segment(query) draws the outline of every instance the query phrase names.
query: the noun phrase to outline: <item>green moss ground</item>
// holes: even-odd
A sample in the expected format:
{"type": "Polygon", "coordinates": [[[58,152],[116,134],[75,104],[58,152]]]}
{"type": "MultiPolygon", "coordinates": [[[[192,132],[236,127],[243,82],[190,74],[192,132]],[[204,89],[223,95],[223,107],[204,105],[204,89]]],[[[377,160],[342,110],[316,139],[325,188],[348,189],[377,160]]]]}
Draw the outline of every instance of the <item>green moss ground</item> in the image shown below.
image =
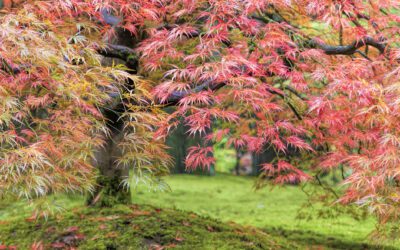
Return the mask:
{"type": "MultiPolygon", "coordinates": [[[[24,202],[18,202],[6,201],[0,200],[0,221],[6,221],[22,219],[26,218],[31,216],[33,210],[33,206],[24,202]]],[[[58,212],[68,211],[73,208],[81,206],[84,204],[85,200],[84,196],[74,195],[60,195],[56,196],[51,196],[47,197],[46,201],[51,208],[51,211],[58,212]]]]}
{"type": "MultiPolygon", "coordinates": [[[[311,249],[383,249],[369,239],[368,235],[374,228],[374,220],[370,218],[364,221],[357,221],[349,217],[344,217],[327,219],[317,218],[308,221],[295,219],[307,196],[296,186],[288,186],[271,190],[265,189],[255,192],[253,188],[254,178],[225,175],[220,174],[213,177],[205,176],[175,175],[167,178],[167,183],[171,186],[172,192],[162,193],[153,193],[143,189],[136,190],[133,196],[133,201],[139,207],[118,207],[104,210],[82,208],[85,198],[78,196],[64,196],[50,197],[49,201],[55,207],[66,209],[59,215],[51,218],[46,222],[29,222],[24,219],[28,217],[33,209],[23,202],[0,204],[0,244],[18,245],[20,249],[29,249],[28,245],[35,241],[40,241],[48,247],[53,243],[62,243],[63,239],[70,234],[77,236],[78,249],[147,249],[153,246],[165,246],[186,249],[311,249]],[[161,206],[162,210],[154,209],[161,206]]],[[[389,241],[384,249],[400,249],[399,244],[389,241]]]]}
{"type": "Polygon", "coordinates": [[[50,217],[47,221],[31,222],[21,219],[0,223],[0,245],[15,246],[19,249],[30,249],[33,242],[40,243],[46,249],[69,249],[73,247],[80,249],[153,249],[171,248],[176,249],[283,249],[296,248],[296,244],[292,244],[281,237],[273,236],[254,228],[240,226],[236,224],[227,224],[191,213],[178,211],[170,209],[158,209],[148,206],[119,206],[109,209],[90,209],[84,208],[76,209],[55,217],[50,217]]]}
{"type": "MultiPolygon", "coordinates": [[[[240,177],[228,175],[207,176],[175,175],[167,178],[167,183],[171,186],[172,192],[164,193],[154,193],[143,190],[137,190],[133,197],[133,202],[141,204],[149,204],[159,207],[166,207],[189,211],[221,220],[227,222],[232,221],[239,224],[255,226],[264,230],[273,235],[279,235],[296,242],[305,247],[309,245],[318,245],[343,249],[353,249],[373,246],[377,242],[372,242],[368,236],[374,229],[374,220],[370,218],[358,221],[348,216],[341,216],[337,218],[315,218],[311,220],[302,220],[296,219],[299,210],[306,200],[306,196],[298,186],[277,187],[272,190],[267,188],[255,192],[253,188],[255,179],[251,177],[240,177]]],[[[400,243],[388,241],[384,243],[388,246],[400,249],[400,243]]]]}

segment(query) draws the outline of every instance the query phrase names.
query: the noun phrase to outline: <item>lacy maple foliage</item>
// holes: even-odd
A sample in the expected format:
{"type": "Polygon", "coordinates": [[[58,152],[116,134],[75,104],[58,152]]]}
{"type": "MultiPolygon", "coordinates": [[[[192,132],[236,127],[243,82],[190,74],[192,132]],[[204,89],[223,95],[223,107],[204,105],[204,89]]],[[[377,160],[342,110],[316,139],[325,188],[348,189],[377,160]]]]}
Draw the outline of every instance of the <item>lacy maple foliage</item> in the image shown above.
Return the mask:
{"type": "Polygon", "coordinates": [[[277,162],[263,164],[263,175],[279,183],[311,180],[318,173],[340,168],[348,172],[343,181],[346,191],[338,200],[344,203],[357,203],[370,207],[383,222],[398,217],[400,211],[399,168],[399,105],[400,101],[399,66],[399,2],[394,0],[353,1],[347,0],[287,0],[140,0],[136,1],[116,0],[66,0],[29,1],[19,12],[2,16],[0,28],[1,75],[1,113],[0,122],[2,135],[0,185],[2,192],[13,192],[21,196],[31,197],[32,193],[41,194],[63,190],[85,190],[91,187],[93,171],[90,161],[94,148],[102,144],[107,125],[100,109],[109,107],[119,92],[127,108],[124,116],[130,128],[125,145],[130,147],[120,161],[127,165],[141,165],[150,168],[167,165],[162,141],[183,117],[190,134],[204,135],[205,144],[191,148],[186,162],[189,168],[209,167],[214,161],[210,144],[228,137],[228,145],[258,153],[271,146],[279,155],[277,162]],[[117,67],[102,67],[99,61],[99,54],[138,59],[136,72],[142,80],[117,67]],[[285,160],[285,154],[292,150],[314,155],[314,165],[301,169],[285,160]],[[117,29],[128,30],[137,42],[128,46],[112,46],[103,41],[117,35],[117,29]],[[177,107],[172,114],[163,114],[159,108],[173,105],[177,107]],[[133,90],[124,86],[128,77],[137,84],[133,90]],[[152,76],[153,81],[142,81],[152,76]]]}

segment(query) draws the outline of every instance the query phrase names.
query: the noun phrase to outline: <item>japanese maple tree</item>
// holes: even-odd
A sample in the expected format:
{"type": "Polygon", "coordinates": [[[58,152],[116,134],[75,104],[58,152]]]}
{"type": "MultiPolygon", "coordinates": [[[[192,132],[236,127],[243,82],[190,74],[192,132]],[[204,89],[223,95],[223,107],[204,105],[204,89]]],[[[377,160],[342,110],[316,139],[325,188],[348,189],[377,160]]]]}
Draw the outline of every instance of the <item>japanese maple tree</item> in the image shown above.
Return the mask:
{"type": "Polygon", "coordinates": [[[340,203],[366,205],[383,223],[398,218],[400,210],[399,119],[400,113],[399,34],[400,28],[399,1],[390,0],[350,1],[304,0],[140,0],[136,1],[118,0],[50,0],[46,1],[27,1],[1,17],[0,26],[0,115],[1,137],[0,194],[31,199],[57,192],[92,192],[92,205],[107,196],[120,201],[126,199],[121,185],[143,181],[156,185],[167,172],[171,160],[165,152],[164,139],[183,117],[191,135],[203,135],[204,145],[190,148],[186,162],[188,168],[209,167],[214,163],[210,144],[228,137],[228,145],[257,153],[271,146],[279,156],[276,162],[262,164],[262,176],[277,184],[289,182],[313,181],[320,173],[340,169],[348,174],[343,174],[344,191],[337,199],[340,203]],[[300,168],[286,159],[285,155],[289,150],[313,154],[313,165],[300,168]],[[165,106],[176,106],[174,112],[169,114],[162,112],[165,106]],[[112,58],[107,64],[104,58],[112,58]]]}

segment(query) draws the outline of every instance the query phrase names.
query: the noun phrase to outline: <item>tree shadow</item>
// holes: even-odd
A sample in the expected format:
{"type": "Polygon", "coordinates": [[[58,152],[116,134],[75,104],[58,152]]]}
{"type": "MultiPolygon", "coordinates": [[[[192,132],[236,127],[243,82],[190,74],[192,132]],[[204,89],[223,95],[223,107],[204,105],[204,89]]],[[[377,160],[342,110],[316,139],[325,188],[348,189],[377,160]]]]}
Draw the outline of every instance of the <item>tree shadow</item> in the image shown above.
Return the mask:
{"type": "Polygon", "coordinates": [[[285,238],[307,248],[321,248],[325,249],[327,247],[331,249],[350,249],[354,250],[359,249],[376,249],[395,250],[400,248],[395,247],[391,246],[387,246],[370,243],[366,243],[354,242],[347,240],[342,239],[321,234],[312,231],[306,230],[293,230],[285,229],[277,227],[271,228],[264,228],[263,230],[272,235],[276,236],[280,236],[285,238]]]}

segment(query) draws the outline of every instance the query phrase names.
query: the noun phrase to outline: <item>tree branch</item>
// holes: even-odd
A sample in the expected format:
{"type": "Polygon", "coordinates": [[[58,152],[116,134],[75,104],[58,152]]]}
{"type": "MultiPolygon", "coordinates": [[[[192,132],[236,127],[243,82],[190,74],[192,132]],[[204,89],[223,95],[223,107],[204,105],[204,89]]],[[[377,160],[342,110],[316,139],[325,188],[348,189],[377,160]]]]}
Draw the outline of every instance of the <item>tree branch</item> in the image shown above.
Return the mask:
{"type": "Polygon", "coordinates": [[[14,66],[9,63],[2,57],[0,57],[0,69],[12,75],[15,75],[20,73],[21,71],[21,67],[18,66],[14,66]]]}
{"type": "MultiPolygon", "coordinates": [[[[303,120],[302,116],[299,113],[293,105],[294,104],[292,104],[288,101],[286,101],[286,103],[292,111],[298,120],[303,120]]],[[[273,90],[266,90],[272,94],[274,94],[280,97],[281,99],[286,100],[286,95],[285,95],[273,90]]]]}
{"type": "Polygon", "coordinates": [[[304,101],[308,101],[309,100],[307,96],[305,96],[298,92],[293,88],[290,86],[286,86],[283,88],[287,90],[296,96],[300,99],[304,101]]]}
{"type": "MultiPolygon", "coordinates": [[[[204,90],[208,89],[212,91],[215,91],[227,85],[226,84],[225,82],[215,83],[210,80],[192,89],[183,91],[176,91],[172,93],[169,97],[167,101],[160,103],[159,104],[167,106],[173,106],[178,104],[180,100],[192,94],[200,92],[204,90]]],[[[292,111],[298,120],[302,120],[302,117],[296,109],[290,102],[286,102],[289,107],[292,111]]],[[[287,99],[285,95],[280,93],[273,90],[266,90],[271,93],[278,96],[284,100],[287,99]]]]}
{"type": "Polygon", "coordinates": [[[106,44],[108,45],[104,48],[102,48],[98,49],[99,54],[100,54],[107,57],[112,57],[121,59],[126,61],[127,60],[132,57],[132,58],[136,58],[136,52],[131,48],[126,46],[120,45],[110,44],[106,44]]]}
{"type": "MultiPolygon", "coordinates": [[[[364,46],[370,46],[374,47],[379,50],[380,54],[384,54],[389,46],[383,41],[379,41],[367,35],[364,39],[358,41],[354,41],[354,42],[348,45],[339,46],[329,45],[323,42],[318,40],[319,39],[309,37],[303,34],[299,34],[304,38],[303,46],[310,48],[317,48],[322,50],[328,55],[351,55],[357,52],[358,49],[364,46]]],[[[288,31],[293,32],[298,34],[298,27],[292,24],[288,21],[281,17],[279,18],[274,18],[272,21],[280,23],[285,23],[290,26],[288,31]]],[[[254,15],[249,17],[261,23],[266,24],[270,22],[263,16],[256,16],[254,15]]]]}
{"type": "Polygon", "coordinates": [[[309,42],[309,46],[314,48],[318,48],[324,51],[326,54],[331,55],[351,55],[357,52],[358,49],[364,46],[370,46],[374,47],[379,50],[381,54],[385,53],[387,46],[387,44],[383,42],[379,41],[376,40],[371,37],[368,36],[363,39],[359,41],[355,41],[352,43],[348,45],[341,46],[337,46],[329,45],[315,39],[310,40],[309,42]]]}
{"type": "Polygon", "coordinates": [[[225,86],[226,84],[225,82],[215,83],[213,81],[209,80],[204,83],[194,88],[189,90],[179,91],[175,91],[169,96],[168,100],[164,102],[164,105],[169,106],[173,106],[179,103],[179,101],[188,96],[192,94],[200,92],[204,90],[208,90],[215,91],[225,86]]]}

